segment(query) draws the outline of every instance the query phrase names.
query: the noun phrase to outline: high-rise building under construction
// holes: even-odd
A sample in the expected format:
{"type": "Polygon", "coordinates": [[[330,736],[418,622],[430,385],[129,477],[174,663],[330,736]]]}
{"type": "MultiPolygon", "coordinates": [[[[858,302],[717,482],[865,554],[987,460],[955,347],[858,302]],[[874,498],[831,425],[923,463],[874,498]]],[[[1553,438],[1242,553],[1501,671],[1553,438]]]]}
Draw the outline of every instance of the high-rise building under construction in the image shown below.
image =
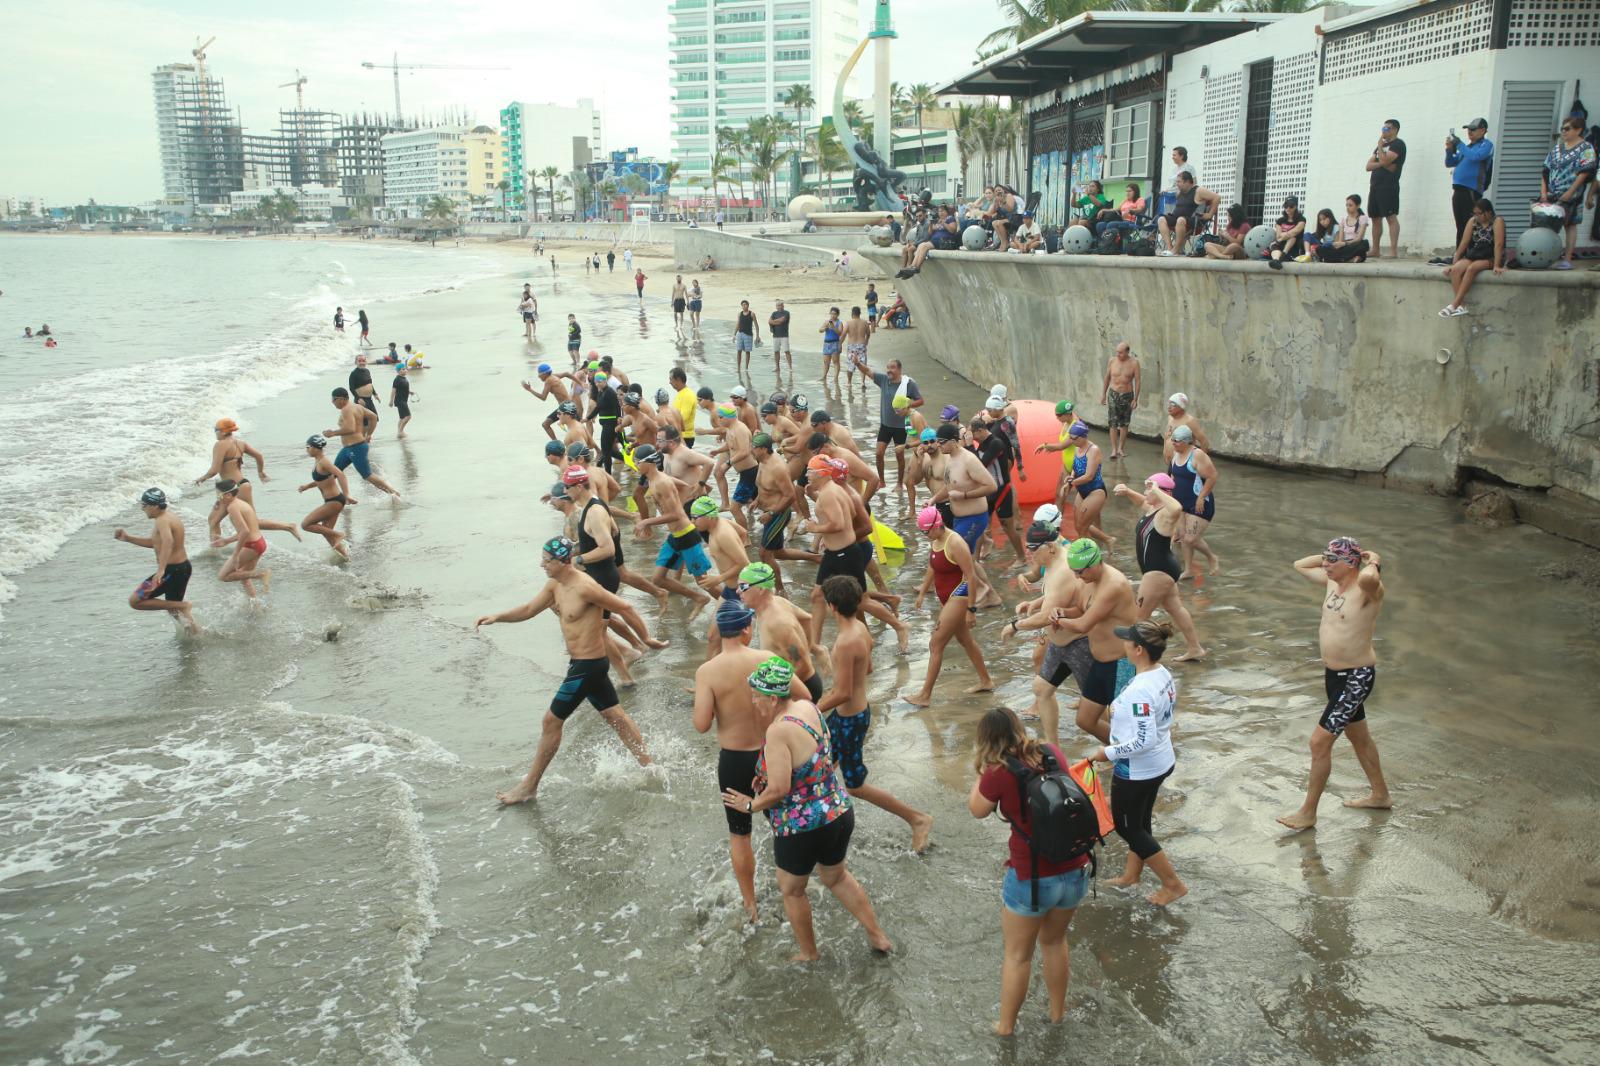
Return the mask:
{"type": "Polygon", "coordinates": [[[152,72],[165,200],[194,207],[228,203],[228,193],[244,188],[244,158],[241,128],[227,106],[223,83],[194,64],[165,64],[152,72]]]}

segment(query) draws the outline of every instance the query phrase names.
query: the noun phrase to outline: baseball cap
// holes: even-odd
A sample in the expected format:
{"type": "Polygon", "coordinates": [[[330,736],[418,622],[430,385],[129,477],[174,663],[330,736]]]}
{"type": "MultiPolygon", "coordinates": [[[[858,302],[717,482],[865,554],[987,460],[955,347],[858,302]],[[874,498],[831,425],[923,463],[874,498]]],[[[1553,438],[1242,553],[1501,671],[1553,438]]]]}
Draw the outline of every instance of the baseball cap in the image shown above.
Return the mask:
{"type": "Polygon", "coordinates": [[[1480,117],[1470,121],[1465,124],[1465,129],[1469,130],[1488,129],[1488,124],[1485,118],[1480,117]]]}
{"type": "Polygon", "coordinates": [[[1170,396],[1167,402],[1168,406],[1174,406],[1186,410],[1189,404],[1189,398],[1184,392],[1176,392],[1170,396]]]}
{"type": "Polygon", "coordinates": [[[1102,561],[1102,552],[1097,542],[1088,537],[1081,537],[1071,542],[1067,548],[1068,566],[1075,571],[1082,571],[1093,567],[1102,561]]]}

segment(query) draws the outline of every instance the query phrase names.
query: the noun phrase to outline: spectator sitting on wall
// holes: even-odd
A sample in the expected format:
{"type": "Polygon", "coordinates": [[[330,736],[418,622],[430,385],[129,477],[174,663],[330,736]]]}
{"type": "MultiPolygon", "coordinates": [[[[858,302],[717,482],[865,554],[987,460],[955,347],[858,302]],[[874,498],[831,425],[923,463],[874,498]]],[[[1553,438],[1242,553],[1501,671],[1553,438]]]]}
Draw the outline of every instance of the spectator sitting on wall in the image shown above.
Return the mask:
{"type": "Polygon", "coordinates": [[[1025,254],[1030,254],[1044,245],[1041,231],[1032,212],[1023,212],[1022,221],[1011,241],[1009,250],[1025,254]]]}
{"type": "Polygon", "coordinates": [[[907,222],[903,230],[902,257],[902,268],[898,276],[907,276],[905,272],[910,269],[920,247],[930,240],[932,229],[932,224],[929,218],[927,208],[919,205],[909,212],[907,222]]]}
{"type": "Polygon", "coordinates": [[[1389,225],[1390,258],[1398,258],[1399,224],[1398,220],[1400,179],[1406,156],[1406,145],[1398,137],[1400,122],[1396,119],[1387,119],[1382,127],[1378,143],[1367,160],[1365,168],[1371,174],[1367,206],[1372,228],[1370,258],[1379,259],[1385,222],[1389,225]]]}
{"type": "Polygon", "coordinates": [[[1362,211],[1362,202],[1360,194],[1352,194],[1345,200],[1346,212],[1344,218],[1335,230],[1332,244],[1321,249],[1319,255],[1320,261],[1332,263],[1365,261],[1369,250],[1369,245],[1366,236],[1371,219],[1362,211]]]}
{"type": "Polygon", "coordinates": [[[1098,212],[1093,227],[1094,233],[1097,238],[1108,229],[1119,229],[1124,231],[1137,228],[1139,215],[1144,211],[1146,205],[1138,183],[1129,183],[1125,188],[1125,199],[1115,208],[1107,208],[1098,212]]]}
{"type": "Polygon", "coordinates": [[[1269,267],[1281,271],[1283,258],[1294,258],[1301,254],[1303,246],[1303,236],[1306,226],[1304,217],[1300,211],[1297,198],[1292,196],[1285,198],[1282,214],[1274,223],[1274,239],[1269,249],[1269,267]]]}
{"type": "Polygon", "coordinates": [[[1324,248],[1331,248],[1339,230],[1339,224],[1331,209],[1324,208],[1319,210],[1315,218],[1314,226],[1304,235],[1303,242],[1304,252],[1296,258],[1298,262],[1310,262],[1318,260],[1324,248]]]}
{"type": "Polygon", "coordinates": [[[1251,228],[1242,205],[1233,203],[1227,210],[1228,220],[1222,235],[1207,238],[1203,246],[1203,255],[1208,258],[1223,260],[1244,260],[1246,256],[1243,245],[1244,238],[1251,228]]]}
{"type": "Polygon", "coordinates": [[[1087,184],[1082,195],[1073,203],[1077,213],[1072,223],[1089,227],[1106,211],[1111,210],[1111,199],[1104,195],[1101,182],[1092,179],[1087,184]]]}
{"type": "Polygon", "coordinates": [[[975,220],[982,219],[992,207],[993,191],[993,186],[985,186],[983,193],[969,203],[958,205],[956,212],[959,227],[964,230],[969,218],[975,220]]]}
{"type": "Polygon", "coordinates": [[[1172,213],[1161,217],[1158,221],[1160,240],[1156,255],[1174,256],[1184,247],[1189,236],[1202,230],[1215,218],[1219,205],[1219,197],[1213,192],[1197,185],[1191,171],[1180,171],[1177,180],[1178,197],[1172,213]]]}
{"type": "Polygon", "coordinates": [[[1476,202],[1486,193],[1492,176],[1493,143],[1486,137],[1487,121],[1481,117],[1466,123],[1467,143],[1463,144],[1450,134],[1445,141],[1445,165],[1452,168],[1452,209],[1456,223],[1458,246],[1474,216],[1476,202]]]}
{"type": "Polygon", "coordinates": [[[1496,276],[1502,275],[1505,268],[1505,223],[1495,212],[1491,200],[1479,197],[1451,265],[1443,273],[1454,289],[1452,302],[1439,312],[1440,317],[1456,317],[1468,314],[1463,300],[1476,278],[1485,269],[1492,268],[1496,276]]]}
{"type": "Polygon", "coordinates": [[[994,226],[995,250],[1004,252],[1009,246],[1009,236],[1022,222],[1022,204],[1014,190],[1004,185],[997,185],[995,189],[993,228],[994,226]]]}
{"type": "Polygon", "coordinates": [[[1583,187],[1587,184],[1592,187],[1596,177],[1597,160],[1594,146],[1584,139],[1584,120],[1574,113],[1562,122],[1561,138],[1545,157],[1541,178],[1541,199],[1545,202],[1557,202],[1566,209],[1564,257],[1554,265],[1556,270],[1571,270],[1579,225],[1583,217],[1584,197],[1583,187]]]}
{"type": "MultiPolygon", "coordinates": [[[[959,233],[954,213],[948,205],[940,205],[937,209],[937,218],[930,227],[924,222],[922,227],[927,233],[926,238],[917,245],[909,265],[897,273],[897,278],[908,278],[919,272],[929,252],[933,250],[952,250],[959,247],[959,233]]],[[[921,214],[926,219],[925,208],[921,214]]]]}

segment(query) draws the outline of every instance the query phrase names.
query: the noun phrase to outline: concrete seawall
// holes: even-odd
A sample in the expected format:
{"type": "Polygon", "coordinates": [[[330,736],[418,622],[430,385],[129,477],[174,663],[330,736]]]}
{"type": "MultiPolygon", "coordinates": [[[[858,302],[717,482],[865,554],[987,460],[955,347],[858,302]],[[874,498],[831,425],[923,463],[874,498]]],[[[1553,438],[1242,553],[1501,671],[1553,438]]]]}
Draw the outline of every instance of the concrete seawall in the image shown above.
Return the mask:
{"type": "MultiPolygon", "coordinates": [[[[1091,424],[1105,424],[1098,401],[1106,362],[1119,340],[1130,341],[1144,368],[1143,399],[1133,421],[1134,433],[1154,436],[1165,427],[1164,398],[1185,391],[1219,455],[1368,476],[1389,484],[1451,492],[1474,470],[1520,487],[1554,490],[1600,504],[1600,273],[1529,272],[1482,276],[1468,298],[1471,315],[1443,320],[1436,314],[1451,296],[1439,268],[1415,264],[1289,265],[1279,274],[1261,264],[1122,257],[1011,255],[957,252],[931,255],[919,276],[898,283],[934,356],[979,385],[1006,382],[1015,395],[1075,399],[1091,424]]],[[[863,247],[859,253],[892,272],[899,265],[894,250],[863,247]]]]}
{"type": "MultiPolygon", "coordinates": [[[[678,228],[673,231],[674,260],[677,266],[686,270],[696,269],[706,255],[711,255],[720,268],[824,268],[831,269],[838,251],[850,249],[854,275],[869,277],[883,277],[881,269],[856,254],[853,247],[858,241],[830,245],[798,243],[789,239],[795,235],[775,231],[768,237],[716,231],[714,227],[699,227],[694,229],[678,228]]],[[[899,269],[897,259],[893,269],[899,269]]]]}

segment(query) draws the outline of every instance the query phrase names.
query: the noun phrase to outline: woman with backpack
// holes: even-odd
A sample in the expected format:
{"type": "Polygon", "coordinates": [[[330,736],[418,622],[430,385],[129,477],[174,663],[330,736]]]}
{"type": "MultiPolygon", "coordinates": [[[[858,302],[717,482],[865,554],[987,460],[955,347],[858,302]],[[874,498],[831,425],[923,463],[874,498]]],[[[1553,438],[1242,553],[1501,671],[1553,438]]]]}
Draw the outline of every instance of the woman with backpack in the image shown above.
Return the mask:
{"type": "Polygon", "coordinates": [[[1146,899],[1162,907],[1187,894],[1187,887],[1177,876],[1171,863],[1152,834],[1152,813],[1159,787],[1176,765],[1170,734],[1175,704],[1175,685],[1171,674],[1160,662],[1173,627],[1146,619],[1131,626],[1115,628],[1114,634],[1122,640],[1124,656],[1134,665],[1137,674],[1113,701],[1109,741],[1098,758],[1114,763],[1111,807],[1115,830],[1130,847],[1123,874],[1107,883],[1125,888],[1136,884],[1147,866],[1161,879],[1161,888],[1146,899]]]}
{"type": "Polygon", "coordinates": [[[894,948],[878,923],[866,893],[844,865],[855,821],[850,796],[839,780],[832,758],[829,727],[811,701],[790,698],[795,684],[792,664],[774,655],[761,663],[749,677],[754,709],[761,720],[770,722],[757,761],[753,797],[730,787],[722,792],[725,807],[747,814],[766,812],[774,834],[774,858],[785,909],[799,949],[794,961],[816,961],[818,957],[807,886],[814,869],[819,879],[861,924],[874,951],[886,953],[894,948]]]}
{"type": "Polygon", "coordinates": [[[988,711],[978,724],[974,765],[979,776],[969,796],[969,809],[976,818],[986,818],[997,809],[1012,827],[1002,889],[1001,925],[1003,940],[1000,1017],[993,1029],[999,1036],[1011,1035],[1030,983],[1035,946],[1040,946],[1051,1022],[1058,1023],[1064,1018],[1070,966],[1066,931],[1089,886],[1089,852],[1063,861],[1051,861],[1031,848],[1024,778],[1053,769],[1065,770],[1068,764],[1059,748],[1029,739],[1015,711],[1002,707],[988,711]]]}

